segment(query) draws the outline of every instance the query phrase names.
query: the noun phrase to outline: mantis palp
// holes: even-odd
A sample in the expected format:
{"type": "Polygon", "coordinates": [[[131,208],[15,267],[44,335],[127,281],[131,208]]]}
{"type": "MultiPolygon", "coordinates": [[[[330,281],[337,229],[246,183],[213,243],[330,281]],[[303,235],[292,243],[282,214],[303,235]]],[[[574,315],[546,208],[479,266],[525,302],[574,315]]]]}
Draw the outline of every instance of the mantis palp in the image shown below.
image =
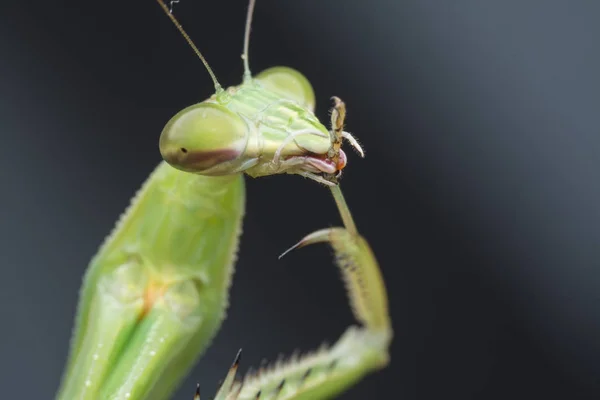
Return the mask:
{"type": "Polygon", "coordinates": [[[267,369],[236,382],[237,358],[215,399],[315,399],[328,398],[348,388],[368,372],[384,367],[389,362],[388,349],[392,336],[385,289],[378,265],[367,243],[358,233],[337,181],[347,159],[340,146],[344,137],[362,154],[362,149],[350,134],[343,130],[345,105],[335,97],[330,131],[313,114],[315,102],[313,89],[307,79],[297,71],[283,67],[270,68],[254,77],[250,74],[248,54],[250,25],[255,1],[250,0],[244,42],[244,77],[241,85],[223,90],[204,58],[162,0],[157,1],[204,64],[215,85],[215,94],[203,102],[183,109],[169,121],[160,136],[159,147],[164,160],[148,178],[90,264],[83,283],[69,359],[57,399],[167,399],[180,383],[216,334],[224,318],[244,209],[245,195],[243,172],[254,177],[284,173],[300,175],[329,186],[346,227],[320,230],[305,237],[294,248],[325,241],[332,245],[349,293],[353,311],[362,326],[349,328],[333,347],[267,369]]]}

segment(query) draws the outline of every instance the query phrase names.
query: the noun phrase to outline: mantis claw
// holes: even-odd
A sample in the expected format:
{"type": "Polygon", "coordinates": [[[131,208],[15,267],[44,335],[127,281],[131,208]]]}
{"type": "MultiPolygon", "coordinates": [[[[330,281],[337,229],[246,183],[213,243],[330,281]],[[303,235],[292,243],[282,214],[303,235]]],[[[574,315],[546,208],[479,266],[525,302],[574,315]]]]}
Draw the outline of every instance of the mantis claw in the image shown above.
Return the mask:
{"type": "Polygon", "coordinates": [[[241,359],[242,349],[240,349],[237,354],[229,370],[227,375],[220,388],[216,395],[215,400],[224,400],[228,398],[227,396],[231,393],[234,385],[238,367],[241,359]]]}
{"type": "Polygon", "coordinates": [[[330,238],[331,232],[336,229],[342,229],[340,228],[326,228],[314,232],[307,235],[298,242],[283,252],[278,258],[279,259],[283,258],[287,254],[296,249],[298,249],[306,246],[312,244],[324,242],[329,242],[330,238]]]}

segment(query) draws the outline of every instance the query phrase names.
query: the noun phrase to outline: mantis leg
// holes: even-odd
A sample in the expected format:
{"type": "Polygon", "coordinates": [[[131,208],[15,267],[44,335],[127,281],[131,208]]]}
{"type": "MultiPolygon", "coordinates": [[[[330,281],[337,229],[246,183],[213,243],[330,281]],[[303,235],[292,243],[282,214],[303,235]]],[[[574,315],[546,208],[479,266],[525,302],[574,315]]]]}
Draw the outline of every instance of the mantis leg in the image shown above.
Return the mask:
{"type": "MultiPolygon", "coordinates": [[[[341,271],[348,293],[352,310],[360,326],[350,326],[334,346],[328,349],[324,348],[310,354],[265,368],[238,381],[234,381],[239,361],[239,354],[214,399],[219,400],[240,400],[263,399],[292,400],[310,400],[331,398],[349,388],[369,373],[385,367],[389,362],[388,350],[393,334],[388,309],[387,295],[380,269],[367,241],[357,232],[351,215],[339,186],[331,188],[339,210],[345,222],[346,228],[337,227],[319,230],[306,236],[291,249],[294,249],[321,242],[329,243],[334,250],[336,263],[341,271]]],[[[200,399],[198,392],[196,399],[200,399]]]]}

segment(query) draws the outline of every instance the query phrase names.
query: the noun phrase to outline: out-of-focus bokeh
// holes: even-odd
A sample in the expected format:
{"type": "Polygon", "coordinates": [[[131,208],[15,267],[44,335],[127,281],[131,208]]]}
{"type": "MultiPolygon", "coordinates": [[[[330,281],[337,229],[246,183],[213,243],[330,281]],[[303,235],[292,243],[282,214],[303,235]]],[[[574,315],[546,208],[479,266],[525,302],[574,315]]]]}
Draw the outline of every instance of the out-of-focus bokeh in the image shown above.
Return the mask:
{"type": "MultiPolygon", "coordinates": [[[[522,0],[487,1],[359,0],[258,0],[249,59],[254,73],[273,65],[290,65],[304,72],[316,88],[318,116],[327,121],[330,95],[340,96],[348,105],[347,129],[357,136],[368,152],[365,161],[352,154],[342,185],[360,229],[373,246],[386,279],[395,331],[391,365],[350,390],[343,399],[532,399],[543,398],[596,399],[600,397],[600,52],[600,3],[592,1],[522,0]]],[[[80,282],[88,261],[144,179],[159,161],[158,137],[166,121],[180,109],[207,97],[214,90],[205,70],[154,1],[8,1],[0,10],[0,318],[0,384],[3,398],[53,398],[67,353],[80,282]]],[[[326,189],[294,175],[248,180],[248,207],[229,314],[220,334],[175,398],[190,399],[197,381],[211,395],[239,347],[244,349],[243,368],[297,349],[310,350],[326,340],[332,343],[353,320],[329,250],[325,246],[303,249],[278,261],[276,256],[308,231],[341,223],[326,189]]],[[[174,11],[208,59],[223,85],[239,84],[242,72],[241,56],[246,0],[180,1],[174,11]]]]}

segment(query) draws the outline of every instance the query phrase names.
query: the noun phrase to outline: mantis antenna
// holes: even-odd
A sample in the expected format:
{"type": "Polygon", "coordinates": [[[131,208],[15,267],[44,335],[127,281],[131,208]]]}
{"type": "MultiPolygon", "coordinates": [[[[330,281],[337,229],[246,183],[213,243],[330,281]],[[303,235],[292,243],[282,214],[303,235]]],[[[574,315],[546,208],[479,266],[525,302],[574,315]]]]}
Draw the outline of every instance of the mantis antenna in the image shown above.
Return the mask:
{"type": "Polygon", "coordinates": [[[215,89],[217,94],[223,92],[223,90],[211,68],[208,63],[194,43],[178,21],[172,13],[172,7],[173,3],[177,3],[180,1],[171,1],[171,8],[167,7],[163,0],[157,0],[157,1],[165,13],[170,19],[180,32],[184,38],[188,43],[202,62],[207,70],[213,81],[215,89]]]}
{"type": "Polygon", "coordinates": [[[249,2],[246,21],[244,40],[244,44],[242,57],[244,65],[244,82],[251,80],[251,74],[249,66],[249,49],[250,33],[252,22],[253,13],[255,6],[256,0],[250,0],[249,2]]]}

